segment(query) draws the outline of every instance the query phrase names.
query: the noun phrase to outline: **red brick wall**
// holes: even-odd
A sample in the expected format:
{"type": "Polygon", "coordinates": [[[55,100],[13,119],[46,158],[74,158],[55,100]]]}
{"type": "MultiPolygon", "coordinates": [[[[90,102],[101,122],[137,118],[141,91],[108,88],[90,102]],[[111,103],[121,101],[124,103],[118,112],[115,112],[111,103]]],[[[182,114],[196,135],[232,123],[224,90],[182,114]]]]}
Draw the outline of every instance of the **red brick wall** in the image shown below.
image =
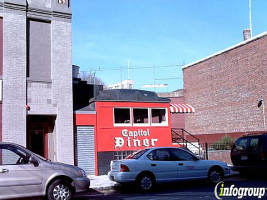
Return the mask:
{"type": "MultiPolygon", "coordinates": [[[[196,112],[192,115],[186,115],[185,122],[185,129],[194,134],[230,133],[243,132],[264,131],[263,123],[262,108],[257,107],[258,100],[262,95],[265,99],[267,108],[267,83],[266,79],[267,75],[267,34],[265,36],[244,45],[223,53],[200,63],[194,65],[183,70],[184,74],[185,101],[196,108],[196,112]]],[[[267,113],[267,109],[265,109],[265,113],[267,113]]]]}
{"type": "Polygon", "coordinates": [[[208,151],[208,159],[211,160],[217,160],[225,162],[228,164],[232,165],[230,150],[217,150],[215,151],[208,151]]]}
{"type": "Polygon", "coordinates": [[[2,105],[0,102],[0,142],[2,142],[2,105]]]}
{"type": "Polygon", "coordinates": [[[0,76],[2,76],[3,68],[3,20],[4,19],[0,18],[0,76]]]}
{"type": "MultiPolygon", "coordinates": [[[[183,113],[174,113],[176,114],[171,114],[171,127],[174,128],[185,128],[185,119],[184,119],[187,114],[183,113]]],[[[172,104],[180,104],[184,103],[184,97],[172,97],[170,98],[169,96],[169,100],[170,99],[172,104]]]]}
{"type": "MultiPolygon", "coordinates": [[[[0,78],[1,78],[3,71],[3,20],[4,19],[0,18],[0,78]]],[[[0,101],[0,143],[2,140],[2,104],[0,101]]]]}

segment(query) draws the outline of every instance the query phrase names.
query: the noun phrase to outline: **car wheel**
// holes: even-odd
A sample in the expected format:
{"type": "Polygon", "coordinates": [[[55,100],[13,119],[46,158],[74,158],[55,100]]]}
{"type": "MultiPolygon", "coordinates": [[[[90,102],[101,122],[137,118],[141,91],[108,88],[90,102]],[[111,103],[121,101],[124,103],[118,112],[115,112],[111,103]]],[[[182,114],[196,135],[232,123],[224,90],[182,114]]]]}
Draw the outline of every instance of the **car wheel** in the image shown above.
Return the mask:
{"type": "Polygon", "coordinates": [[[72,198],[73,192],[71,187],[70,184],[63,180],[56,180],[50,185],[47,191],[47,194],[48,200],[70,200],[72,198]]]}
{"type": "Polygon", "coordinates": [[[143,174],[139,176],[137,180],[137,184],[140,190],[144,192],[150,191],[153,187],[154,185],[154,181],[155,183],[153,176],[148,174],[143,174]]]}
{"type": "Polygon", "coordinates": [[[211,183],[216,184],[223,180],[223,175],[222,170],[221,170],[218,168],[214,168],[210,169],[210,170],[208,174],[208,181],[211,183]]]}

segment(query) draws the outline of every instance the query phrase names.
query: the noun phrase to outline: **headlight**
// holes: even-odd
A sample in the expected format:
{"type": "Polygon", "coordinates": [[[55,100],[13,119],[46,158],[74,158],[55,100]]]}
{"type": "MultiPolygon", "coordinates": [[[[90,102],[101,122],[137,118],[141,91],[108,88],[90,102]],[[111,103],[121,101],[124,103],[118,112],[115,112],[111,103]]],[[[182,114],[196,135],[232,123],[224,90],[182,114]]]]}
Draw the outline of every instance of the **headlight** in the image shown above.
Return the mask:
{"type": "Polygon", "coordinates": [[[85,171],[81,169],[77,172],[79,172],[79,176],[85,177],[86,175],[85,171]]]}

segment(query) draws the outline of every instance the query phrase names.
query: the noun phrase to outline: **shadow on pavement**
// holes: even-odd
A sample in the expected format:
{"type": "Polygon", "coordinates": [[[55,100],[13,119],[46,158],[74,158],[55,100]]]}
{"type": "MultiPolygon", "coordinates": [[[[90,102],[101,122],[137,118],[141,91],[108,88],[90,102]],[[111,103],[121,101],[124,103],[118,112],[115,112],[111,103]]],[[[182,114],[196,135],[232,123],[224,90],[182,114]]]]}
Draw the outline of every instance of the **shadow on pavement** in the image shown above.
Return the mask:
{"type": "Polygon", "coordinates": [[[240,172],[240,177],[243,178],[251,179],[256,180],[267,180],[267,176],[266,169],[264,170],[253,170],[240,172]]]}
{"type": "MultiPolygon", "coordinates": [[[[100,198],[99,197],[103,196],[104,198],[104,194],[102,193],[97,191],[90,188],[89,191],[80,193],[75,195],[72,199],[75,200],[92,199],[94,199],[89,197],[98,197],[97,199],[102,199],[100,198]]],[[[42,197],[26,197],[28,198],[23,198],[9,199],[12,200],[45,200],[48,198],[42,197]]]]}
{"type": "Polygon", "coordinates": [[[136,185],[132,184],[119,185],[114,188],[117,191],[122,194],[136,193],[137,194],[146,194],[151,193],[155,194],[160,193],[164,193],[167,191],[170,193],[174,192],[173,193],[181,191],[182,192],[192,191],[192,187],[194,190],[195,191],[206,192],[210,192],[214,190],[214,185],[212,184],[210,184],[202,180],[203,181],[188,181],[169,183],[163,183],[155,185],[154,189],[151,191],[146,193],[142,192],[139,191],[136,185]]]}
{"type": "MultiPolygon", "coordinates": [[[[103,199],[109,199],[109,197],[107,197],[107,193],[110,193],[107,191],[98,191],[90,188],[88,192],[86,192],[80,193],[74,196],[76,197],[71,199],[76,200],[86,200],[91,199],[89,200],[98,199],[96,200],[103,199]]],[[[116,196],[116,200],[121,200],[121,198],[117,198],[116,196]]]]}
{"type": "Polygon", "coordinates": [[[41,197],[26,197],[28,198],[23,198],[9,199],[10,200],[42,200],[45,198],[41,197]]]}

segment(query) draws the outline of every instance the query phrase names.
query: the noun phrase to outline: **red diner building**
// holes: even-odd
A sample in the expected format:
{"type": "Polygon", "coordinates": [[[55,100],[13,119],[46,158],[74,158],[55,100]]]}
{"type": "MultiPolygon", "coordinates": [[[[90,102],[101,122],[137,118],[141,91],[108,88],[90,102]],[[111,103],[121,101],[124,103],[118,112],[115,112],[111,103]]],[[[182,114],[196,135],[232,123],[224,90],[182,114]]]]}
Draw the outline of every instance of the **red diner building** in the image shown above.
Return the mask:
{"type": "Polygon", "coordinates": [[[98,175],[105,174],[109,171],[110,161],[124,158],[135,150],[152,147],[167,146],[172,146],[171,122],[170,107],[170,99],[159,97],[156,93],[148,91],[136,90],[119,89],[117,90],[109,90],[101,91],[98,96],[91,99],[89,105],[75,112],[75,144],[76,164],[86,170],[88,174],[94,174],[98,175]]]}

